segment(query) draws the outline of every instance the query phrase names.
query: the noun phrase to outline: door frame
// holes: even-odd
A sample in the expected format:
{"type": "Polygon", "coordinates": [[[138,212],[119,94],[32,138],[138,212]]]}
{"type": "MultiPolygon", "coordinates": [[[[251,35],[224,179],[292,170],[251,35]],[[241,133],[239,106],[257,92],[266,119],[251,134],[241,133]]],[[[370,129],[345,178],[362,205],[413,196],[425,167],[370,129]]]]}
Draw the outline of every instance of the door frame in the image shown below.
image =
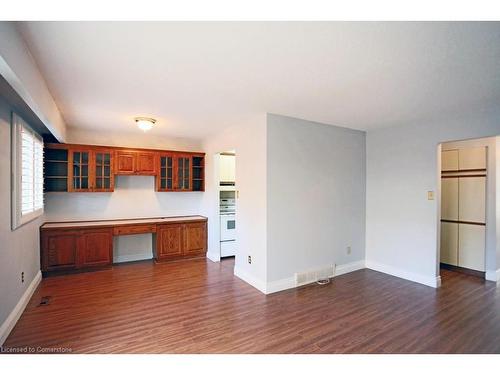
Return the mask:
{"type": "MultiPolygon", "coordinates": [[[[452,141],[448,141],[440,142],[437,146],[437,155],[436,176],[437,180],[435,197],[437,214],[436,231],[437,229],[436,244],[436,276],[440,278],[440,256],[441,234],[441,195],[442,191],[441,184],[441,153],[443,149],[443,144],[448,143],[471,143],[470,147],[478,146],[482,146],[486,147],[486,168],[487,172],[486,181],[486,208],[485,247],[484,251],[485,261],[485,280],[496,280],[496,273],[497,269],[496,260],[496,248],[497,244],[496,231],[496,222],[500,217],[496,217],[496,206],[489,202],[496,202],[496,192],[497,188],[496,183],[497,178],[496,173],[496,165],[492,163],[496,157],[496,153],[491,151],[496,149],[491,147],[496,143],[496,137],[492,137],[484,137],[452,141]]],[[[442,284],[440,280],[439,286],[442,284]]]]}

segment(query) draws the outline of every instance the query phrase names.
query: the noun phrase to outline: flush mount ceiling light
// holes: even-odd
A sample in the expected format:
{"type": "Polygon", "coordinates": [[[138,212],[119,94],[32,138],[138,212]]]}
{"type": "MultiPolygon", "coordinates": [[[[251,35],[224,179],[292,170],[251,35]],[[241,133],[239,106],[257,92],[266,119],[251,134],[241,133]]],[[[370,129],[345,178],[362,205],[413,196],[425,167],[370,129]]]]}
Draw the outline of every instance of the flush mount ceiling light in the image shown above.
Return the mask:
{"type": "Polygon", "coordinates": [[[152,118],[142,117],[138,117],[134,119],[138,127],[145,132],[151,129],[153,129],[152,128],[156,122],[156,120],[152,118]]]}

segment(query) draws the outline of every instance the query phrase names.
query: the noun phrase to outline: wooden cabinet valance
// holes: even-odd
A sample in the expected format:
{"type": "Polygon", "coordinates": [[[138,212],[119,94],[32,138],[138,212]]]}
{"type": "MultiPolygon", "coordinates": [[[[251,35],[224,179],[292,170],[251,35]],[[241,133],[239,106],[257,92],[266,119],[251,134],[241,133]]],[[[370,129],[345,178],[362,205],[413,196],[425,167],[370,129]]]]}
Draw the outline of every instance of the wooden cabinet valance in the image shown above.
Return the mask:
{"type": "Polygon", "coordinates": [[[113,192],[115,175],[148,175],[156,177],[156,191],[162,192],[175,191],[204,191],[204,177],[205,153],[199,153],[159,150],[137,149],[99,146],[64,144],[45,144],[44,188],[46,192],[113,192]]]}

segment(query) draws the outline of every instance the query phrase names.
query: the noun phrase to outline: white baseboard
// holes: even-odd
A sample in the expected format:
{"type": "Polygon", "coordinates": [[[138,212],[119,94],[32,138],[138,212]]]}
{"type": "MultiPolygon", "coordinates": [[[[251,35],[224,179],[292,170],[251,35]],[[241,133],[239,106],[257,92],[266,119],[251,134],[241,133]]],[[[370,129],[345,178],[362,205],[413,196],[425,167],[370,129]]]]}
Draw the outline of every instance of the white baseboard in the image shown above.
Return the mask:
{"type": "Polygon", "coordinates": [[[252,275],[247,272],[236,266],[234,268],[234,275],[249,284],[263,293],[266,294],[266,283],[256,278],[252,275]]]}
{"type": "Polygon", "coordinates": [[[113,263],[121,263],[135,261],[152,259],[153,257],[152,253],[150,252],[145,252],[147,253],[142,253],[123,255],[115,256],[113,259],[113,263]]]}
{"type": "MultiPolygon", "coordinates": [[[[269,294],[297,287],[294,276],[287,278],[278,280],[267,283],[265,293],[269,294]]],[[[339,276],[351,272],[365,268],[365,260],[361,260],[341,265],[337,265],[335,268],[335,274],[331,276],[333,277],[339,276]]]]}
{"type": "Polygon", "coordinates": [[[365,261],[366,260],[359,260],[361,261],[357,261],[341,265],[336,266],[335,272],[335,276],[339,276],[348,273],[356,271],[362,269],[366,268],[365,261]]]}
{"type": "Polygon", "coordinates": [[[296,287],[295,278],[294,276],[287,278],[278,280],[270,282],[267,283],[266,288],[266,294],[269,294],[289,289],[294,288],[296,287]]]}
{"type": "Polygon", "coordinates": [[[21,316],[29,301],[40,282],[42,278],[41,271],[38,271],[34,278],[16,305],[7,318],[0,327],[0,347],[4,343],[7,338],[17,322],[21,316]]]}
{"type": "Polygon", "coordinates": [[[220,254],[207,252],[207,258],[213,262],[220,262],[220,254]]]}
{"type": "Polygon", "coordinates": [[[486,271],[485,278],[486,280],[491,281],[498,283],[500,282],[500,269],[496,269],[498,270],[488,271],[486,271]]]}
{"type": "Polygon", "coordinates": [[[413,273],[402,269],[372,261],[366,259],[366,268],[367,268],[384,273],[404,279],[426,285],[435,288],[441,287],[441,280],[440,276],[431,276],[413,273]]]}

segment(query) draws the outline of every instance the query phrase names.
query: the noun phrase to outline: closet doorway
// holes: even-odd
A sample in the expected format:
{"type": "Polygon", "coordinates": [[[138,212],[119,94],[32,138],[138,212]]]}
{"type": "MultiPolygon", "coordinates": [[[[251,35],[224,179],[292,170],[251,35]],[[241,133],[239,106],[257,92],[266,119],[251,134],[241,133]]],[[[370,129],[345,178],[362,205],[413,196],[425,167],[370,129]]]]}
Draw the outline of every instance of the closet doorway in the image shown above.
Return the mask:
{"type": "Polygon", "coordinates": [[[496,138],[485,138],[481,139],[442,143],[441,148],[441,192],[440,201],[441,207],[440,238],[440,253],[439,262],[440,268],[476,276],[484,279],[486,274],[488,217],[489,215],[487,202],[495,192],[495,181],[489,181],[489,157],[490,147],[494,153],[496,138]]]}

